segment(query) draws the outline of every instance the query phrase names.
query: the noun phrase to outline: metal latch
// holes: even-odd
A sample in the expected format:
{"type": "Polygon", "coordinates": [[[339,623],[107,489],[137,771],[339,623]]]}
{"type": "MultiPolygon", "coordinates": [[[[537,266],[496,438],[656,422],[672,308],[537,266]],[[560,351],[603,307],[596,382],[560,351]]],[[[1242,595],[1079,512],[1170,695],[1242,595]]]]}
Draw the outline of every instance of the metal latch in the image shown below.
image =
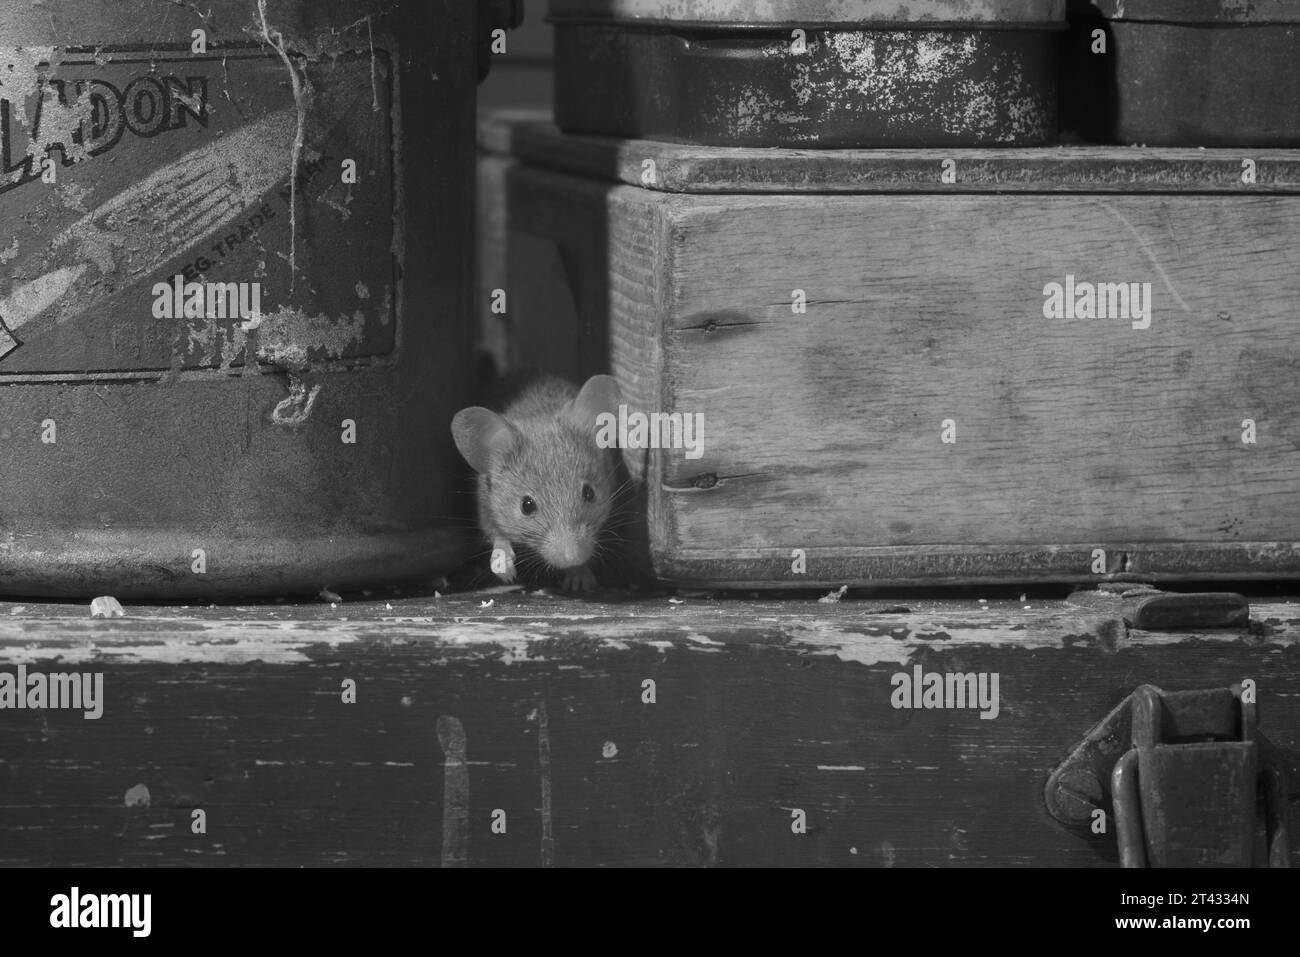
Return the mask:
{"type": "Polygon", "coordinates": [[[1236,627],[1247,625],[1250,615],[1249,602],[1240,594],[1225,592],[1185,593],[1163,592],[1148,584],[1137,582],[1102,582],[1093,591],[1079,591],[1069,595],[1068,602],[1098,611],[1112,612],[1124,618],[1130,627],[1142,630],[1236,627]]]}
{"type": "Polygon", "coordinates": [[[1151,685],[1142,685],[1095,727],[1047,781],[1046,804],[1054,818],[1069,826],[1089,826],[1097,809],[1107,810],[1113,820],[1122,867],[1237,866],[1289,867],[1286,815],[1287,780],[1284,756],[1258,731],[1257,707],[1248,695],[1244,701],[1241,686],[1203,691],[1164,692],[1151,685]]]}

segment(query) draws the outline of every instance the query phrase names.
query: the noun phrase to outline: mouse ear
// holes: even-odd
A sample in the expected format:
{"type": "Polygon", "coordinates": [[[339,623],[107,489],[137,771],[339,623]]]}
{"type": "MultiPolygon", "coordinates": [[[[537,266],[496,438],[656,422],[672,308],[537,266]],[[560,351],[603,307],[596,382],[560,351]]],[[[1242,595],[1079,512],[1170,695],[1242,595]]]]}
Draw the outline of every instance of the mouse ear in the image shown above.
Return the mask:
{"type": "Polygon", "coordinates": [[[491,410],[481,407],[471,407],[459,411],[453,419],[451,427],[455,444],[468,463],[476,472],[483,473],[488,471],[493,452],[511,441],[513,430],[507,420],[491,410]]]}
{"type": "Polygon", "coordinates": [[[571,422],[584,431],[589,430],[595,431],[598,427],[598,416],[607,413],[617,418],[619,406],[622,400],[620,390],[616,380],[609,375],[598,375],[589,378],[578,394],[569,405],[567,414],[571,422]]]}

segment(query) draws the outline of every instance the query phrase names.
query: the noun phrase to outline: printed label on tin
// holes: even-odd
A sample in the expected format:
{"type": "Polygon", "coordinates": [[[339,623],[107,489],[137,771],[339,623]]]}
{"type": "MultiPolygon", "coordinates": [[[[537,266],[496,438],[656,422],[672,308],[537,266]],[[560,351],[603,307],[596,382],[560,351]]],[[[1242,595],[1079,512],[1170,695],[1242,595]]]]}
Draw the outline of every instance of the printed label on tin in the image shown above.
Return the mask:
{"type": "Polygon", "coordinates": [[[266,47],[244,47],[201,55],[122,50],[75,53],[48,48],[0,48],[0,383],[26,377],[117,378],[205,369],[234,370],[250,362],[290,369],[390,354],[396,343],[395,209],[389,59],[381,52],[289,65],[266,47]],[[289,179],[295,153],[298,159],[296,184],[289,179]]]}

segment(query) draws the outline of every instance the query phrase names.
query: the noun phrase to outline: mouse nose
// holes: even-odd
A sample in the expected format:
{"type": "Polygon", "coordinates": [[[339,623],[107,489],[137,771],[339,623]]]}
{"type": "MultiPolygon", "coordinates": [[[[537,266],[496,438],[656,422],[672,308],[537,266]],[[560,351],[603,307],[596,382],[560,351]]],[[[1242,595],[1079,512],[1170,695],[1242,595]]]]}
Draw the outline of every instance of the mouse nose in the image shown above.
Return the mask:
{"type": "Polygon", "coordinates": [[[544,558],[552,566],[559,569],[570,568],[581,565],[590,559],[594,545],[573,531],[555,530],[545,539],[541,550],[544,558]]]}

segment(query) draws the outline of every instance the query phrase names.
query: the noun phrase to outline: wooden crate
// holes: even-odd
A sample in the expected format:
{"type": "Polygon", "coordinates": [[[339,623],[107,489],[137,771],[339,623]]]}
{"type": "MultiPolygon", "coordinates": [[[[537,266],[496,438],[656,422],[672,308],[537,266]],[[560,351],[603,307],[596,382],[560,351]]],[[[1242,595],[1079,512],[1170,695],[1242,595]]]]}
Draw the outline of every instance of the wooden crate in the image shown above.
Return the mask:
{"type": "Polygon", "coordinates": [[[512,287],[511,353],[580,373],[613,369],[633,410],[703,415],[703,455],[689,459],[681,448],[626,452],[630,468],[647,480],[649,532],[656,574],[675,583],[756,586],[1094,580],[1126,575],[1154,580],[1300,576],[1300,315],[1300,152],[1099,148],[946,152],[729,150],[559,135],[547,122],[516,119],[483,127],[484,148],[514,157],[506,182],[507,260],[495,284],[512,287]],[[1046,318],[1048,286],[1075,283],[1137,284],[1151,304],[1150,325],[1106,299],[1108,318],[1046,318]]]}

